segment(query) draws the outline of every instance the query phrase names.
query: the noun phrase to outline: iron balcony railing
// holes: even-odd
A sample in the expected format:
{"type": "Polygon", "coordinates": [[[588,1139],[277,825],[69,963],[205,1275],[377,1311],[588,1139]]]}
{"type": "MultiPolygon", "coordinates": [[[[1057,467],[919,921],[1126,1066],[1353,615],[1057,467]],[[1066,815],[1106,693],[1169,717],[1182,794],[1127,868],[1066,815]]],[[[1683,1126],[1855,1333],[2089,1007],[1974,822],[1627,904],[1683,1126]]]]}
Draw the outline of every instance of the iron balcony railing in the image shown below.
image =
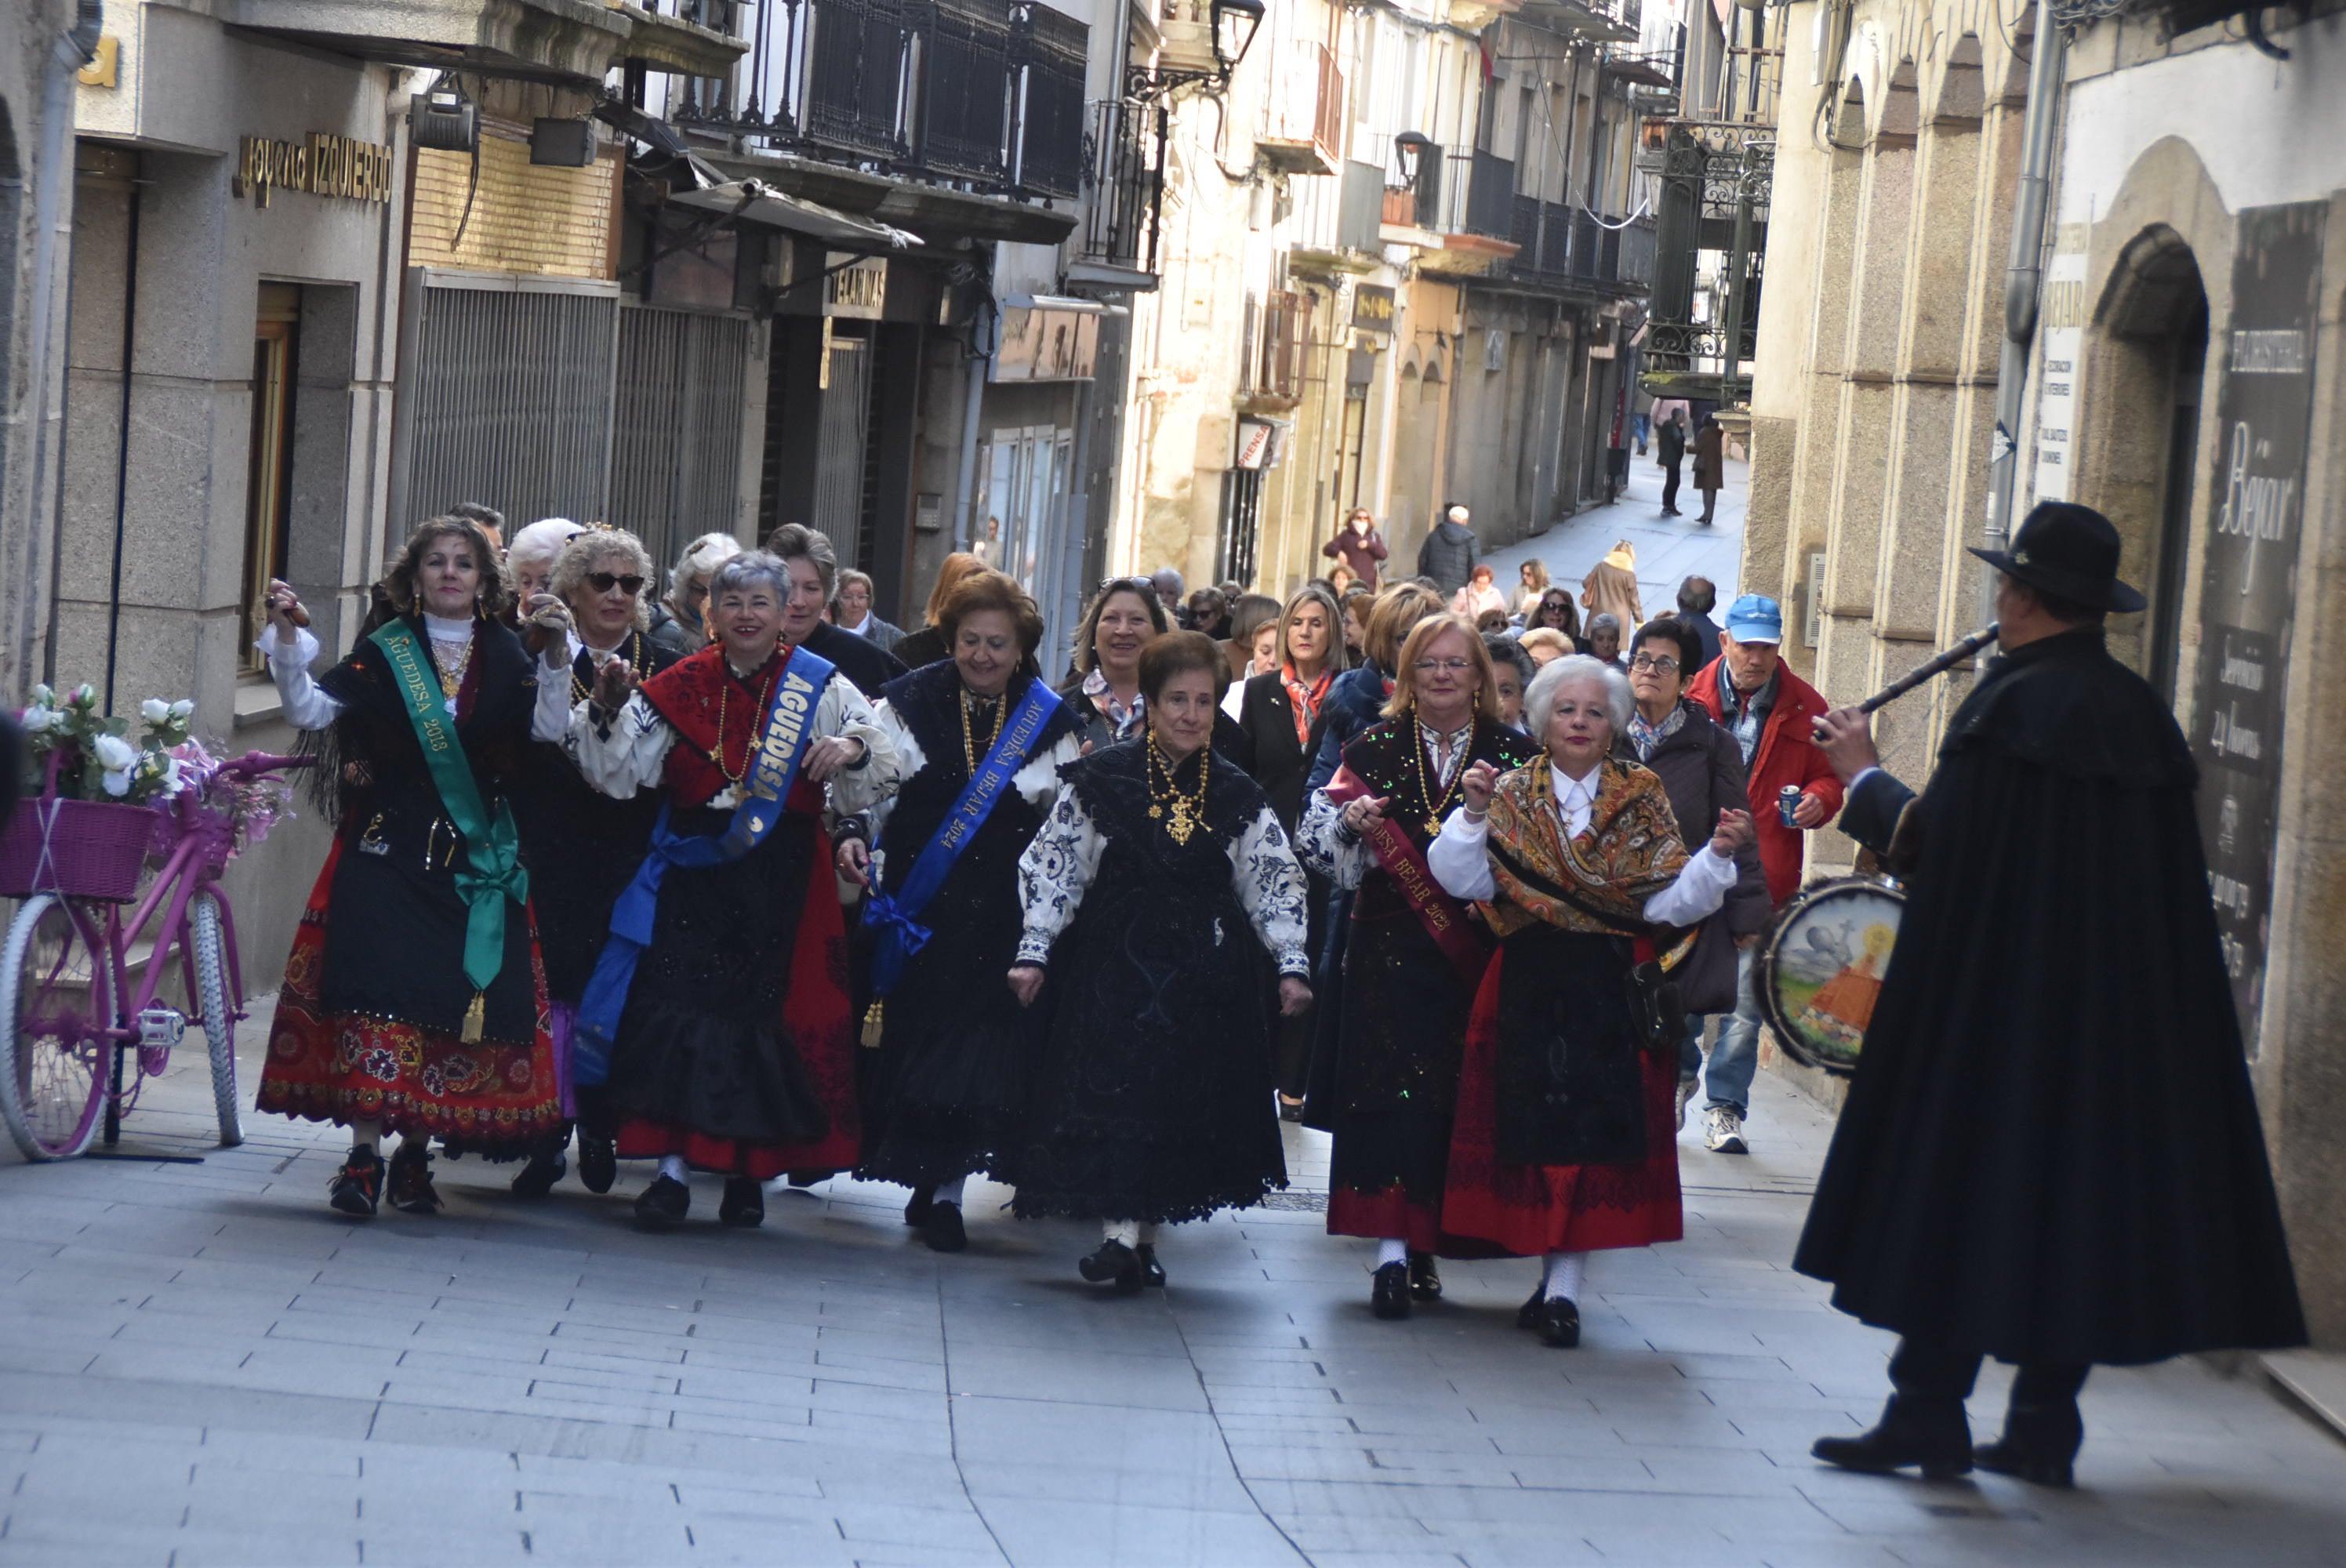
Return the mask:
{"type": "Polygon", "coordinates": [[[750,46],[730,76],[698,79],[670,106],[669,117],[680,127],[919,176],[1022,195],[1065,199],[1076,195],[1086,174],[1084,85],[1088,26],[1034,0],[666,0],[678,14],[744,37],[750,46]]]}
{"type": "Polygon", "coordinates": [[[1514,196],[1504,230],[1490,227],[1474,231],[1509,239],[1517,246],[1517,255],[1504,266],[1506,273],[1520,280],[1601,285],[1641,291],[1650,285],[1655,262],[1654,227],[1651,219],[1640,218],[1626,223],[1618,218],[1597,218],[1569,204],[1543,201],[1529,196],[1514,196]]]}
{"type": "Polygon", "coordinates": [[[1163,198],[1168,119],[1163,107],[1115,100],[1094,103],[1086,156],[1088,195],[1082,259],[1092,262],[1152,273],[1158,270],[1158,228],[1163,198]]]}

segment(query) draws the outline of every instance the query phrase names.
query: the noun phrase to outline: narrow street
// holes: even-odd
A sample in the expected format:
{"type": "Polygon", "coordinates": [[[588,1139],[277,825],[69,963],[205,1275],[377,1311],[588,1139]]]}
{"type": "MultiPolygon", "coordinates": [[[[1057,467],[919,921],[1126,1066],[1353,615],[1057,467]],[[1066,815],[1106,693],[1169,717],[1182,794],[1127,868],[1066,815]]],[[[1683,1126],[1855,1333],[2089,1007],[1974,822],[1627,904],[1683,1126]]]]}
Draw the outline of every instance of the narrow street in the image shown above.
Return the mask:
{"type": "Polygon", "coordinates": [[[1749,465],[1730,459],[1726,465],[1726,487],[1719,492],[1715,523],[1697,524],[1702,497],[1688,484],[1682,484],[1679,504],[1683,517],[1660,516],[1661,473],[1650,454],[1640,458],[1633,451],[1629,484],[1612,506],[1594,505],[1530,538],[1486,552],[1499,586],[1512,596],[1524,561],[1540,559],[1555,584],[1571,586],[1577,603],[1583,578],[1617,541],[1627,539],[1635,549],[1641,605],[1648,617],[1674,611],[1677,585],[1692,574],[1710,577],[1719,589],[1716,621],[1737,595],[1749,465]]]}
{"type": "MultiPolygon", "coordinates": [[[[240,1149],[208,1148],[203,1061],[185,1051],[129,1119],[120,1157],[0,1169],[0,1563],[78,1565],[605,1563],[1341,1565],[1345,1568],[1976,1564],[2319,1564],[2341,1561],[2346,1448],[2255,1381],[2190,1362],[2095,1375],[2077,1493],[2060,1495],[1991,1476],[1944,1486],[1831,1472],[1806,1455],[1814,1435],[1867,1425],[1879,1409],[1887,1339],[1841,1318],[1786,1266],[1830,1124],[1763,1074],[1746,1159],[1710,1155],[1683,1137],[1688,1240],[1595,1260],[1579,1350],[1550,1351],[1512,1326],[1529,1264],[1450,1265],[1445,1301],[1401,1324],[1370,1319],[1365,1250],[1321,1233],[1325,1139],[1290,1128],[1291,1189],[1272,1207],[1170,1233],[1164,1296],[1107,1299],[1075,1278],[1086,1227],[1019,1224],[992,1211],[1003,1190],[973,1188],[971,1251],[941,1258],[899,1224],[900,1190],[838,1181],[773,1199],[761,1231],[719,1229],[714,1182],[696,1183],[695,1224],[664,1237],[637,1233],[624,1206],[643,1171],[601,1199],[566,1181],[540,1206],[512,1200],[502,1170],[442,1160],[443,1215],[349,1224],[322,1203],[341,1145],[331,1128],[253,1116],[240,1149]]],[[[1984,1433],[2000,1416],[2004,1375],[1991,1370],[1972,1410],[1984,1433]]],[[[245,1079],[256,1073],[260,1028],[247,1024],[245,1079]]]]}

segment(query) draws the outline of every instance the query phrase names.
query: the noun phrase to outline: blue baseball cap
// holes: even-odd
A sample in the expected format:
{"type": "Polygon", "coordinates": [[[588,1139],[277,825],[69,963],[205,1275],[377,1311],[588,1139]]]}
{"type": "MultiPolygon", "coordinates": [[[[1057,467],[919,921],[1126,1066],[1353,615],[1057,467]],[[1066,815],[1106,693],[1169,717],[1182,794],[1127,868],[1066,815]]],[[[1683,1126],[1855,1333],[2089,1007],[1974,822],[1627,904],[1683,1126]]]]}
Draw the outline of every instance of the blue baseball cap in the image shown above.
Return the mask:
{"type": "Polygon", "coordinates": [[[1778,601],[1760,595],[1748,594],[1736,599],[1728,610],[1724,629],[1739,642],[1780,644],[1783,636],[1783,619],[1781,608],[1778,601]]]}

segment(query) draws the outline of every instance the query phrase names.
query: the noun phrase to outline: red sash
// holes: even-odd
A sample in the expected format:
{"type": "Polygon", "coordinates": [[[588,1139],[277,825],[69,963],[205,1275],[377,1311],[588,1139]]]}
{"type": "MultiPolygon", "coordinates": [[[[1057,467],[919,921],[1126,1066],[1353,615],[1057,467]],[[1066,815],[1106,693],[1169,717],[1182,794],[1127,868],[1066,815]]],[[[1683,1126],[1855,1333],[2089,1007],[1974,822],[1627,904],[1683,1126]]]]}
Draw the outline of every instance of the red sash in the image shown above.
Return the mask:
{"type": "MultiPolygon", "coordinates": [[[[1390,817],[1381,817],[1361,834],[1382,867],[1398,886],[1408,905],[1470,991],[1479,985],[1491,955],[1491,946],[1469,921],[1465,907],[1443,890],[1413,840],[1390,817]]],[[[1355,798],[1370,797],[1373,792],[1348,766],[1341,766],[1323,791],[1339,809],[1355,798]]]]}

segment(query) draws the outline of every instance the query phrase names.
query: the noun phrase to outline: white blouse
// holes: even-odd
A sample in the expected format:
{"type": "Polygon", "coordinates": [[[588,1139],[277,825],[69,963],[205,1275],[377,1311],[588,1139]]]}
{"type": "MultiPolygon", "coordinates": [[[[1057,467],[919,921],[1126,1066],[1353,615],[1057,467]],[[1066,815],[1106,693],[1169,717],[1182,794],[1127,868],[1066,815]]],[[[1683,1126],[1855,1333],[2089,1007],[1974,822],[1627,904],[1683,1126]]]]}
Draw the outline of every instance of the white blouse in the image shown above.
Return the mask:
{"type": "MultiPolygon", "coordinates": [[[[1654,924],[1682,928],[1693,926],[1718,911],[1738,879],[1738,869],[1731,856],[1720,856],[1707,842],[1699,851],[1690,854],[1674,883],[1650,896],[1643,907],[1644,919],[1654,924]]],[[[1490,900],[1497,893],[1486,848],[1487,822],[1472,822],[1462,809],[1449,819],[1428,851],[1428,863],[1437,881],[1454,897],[1471,901],[1490,900]]],[[[1576,837],[1588,827],[1601,775],[1601,768],[1576,781],[1556,768],[1549,770],[1556,810],[1567,834],[1576,837]]]]}
{"type": "MultiPolygon", "coordinates": [[[[1107,841],[1073,789],[1061,789],[1051,815],[1021,859],[1018,875],[1025,922],[1015,962],[1046,965],[1054,942],[1071,922],[1096,873],[1107,841]]],[[[1280,975],[1310,978],[1305,881],[1284,830],[1267,803],[1229,848],[1233,889],[1257,935],[1273,956],[1280,975]]]]}
{"type": "MultiPolygon", "coordinates": [[[[264,657],[278,691],[283,718],[300,730],[315,731],[331,728],[344,706],[319,687],[310,672],[321,646],[309,628],[295,628],[292,649],[283,648],[274,622],[266,626],[254,646],[264,657]]],[[[426,614],[423,617],[428,636],[434,645],[459,645],[473,635],[474,622],[469,617],[444,618],[426,614]]],[[[566,713],[557,718],[547,711],[546,692],[551,683],[541,679],[532,723],[533,739],[559,742],[566,726],[566,713]]],[[[552,686],[556,693],[566,697],[566,686],[552,686]]],[[[452,717],[456,708],[453,697],[446,702],[452,717]]]]}
{"type": "MultiPolygon", "coordinates": [[[[570,708],[566,733],[557,738],[589,785],[605,795],[624,799],[661,782],[665,759],[678,735],[638,689],[617,715],[607,714],[589,698],[570,708]]],[[[804,743],[836,737],[852,738],[864,745],[863,759],[836,772],[827,780],[831,809],[839,814],[865,810],[894,791],[902,776],[896,749],[861,691],[843,676],[835,675],[826,683],[804,743]]],[[[720,809],[740,804],[740,788],[729,786],[706,803],[720,809]]]]}
{"type": "MultiPolygon", "coordinates": [[[[1011,786],[1039,812],[1047,812],[1060,788],[1058,767],[1081,758],[1083,742],[1080,728],[1064,734],[1048,751],[1032,756],[1013,778],[1011,786]]],[[[897,757],[900,777],[910,780],[926,765],[926,756],[903,719],[884,698],[875,710],[875,723],[888,739],[897,757]]],[[[871,847],[876,850],[893,804],[893,791],[862,811],[869,829],[871,847]]]]}

